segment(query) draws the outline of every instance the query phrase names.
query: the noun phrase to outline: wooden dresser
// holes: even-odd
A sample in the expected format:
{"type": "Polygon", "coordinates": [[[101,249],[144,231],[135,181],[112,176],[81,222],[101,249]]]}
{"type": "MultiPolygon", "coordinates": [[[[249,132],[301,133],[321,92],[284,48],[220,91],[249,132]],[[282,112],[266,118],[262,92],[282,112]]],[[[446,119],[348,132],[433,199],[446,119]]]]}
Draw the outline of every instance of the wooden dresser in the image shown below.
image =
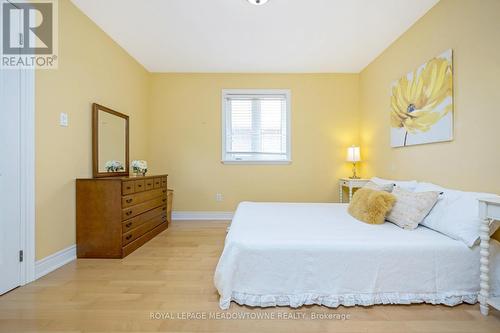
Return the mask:
{"type": "Polygon", "coordinates": [[[156,175],[158,176],[76,179],[76,216],[77,228],[76,233],[78,258],[123,258],[163,231],[168,227],[167,214],[167,175],[156,175]]]}

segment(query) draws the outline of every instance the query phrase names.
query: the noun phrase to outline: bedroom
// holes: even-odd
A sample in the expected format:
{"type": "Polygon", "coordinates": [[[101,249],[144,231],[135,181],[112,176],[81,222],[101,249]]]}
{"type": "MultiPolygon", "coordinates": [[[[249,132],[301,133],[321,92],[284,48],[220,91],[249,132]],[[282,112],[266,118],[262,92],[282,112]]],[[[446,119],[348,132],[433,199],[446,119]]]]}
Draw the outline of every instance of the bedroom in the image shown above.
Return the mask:
{"type": "MultiPolygon", "coordinates": [[[[448,192],[466,197],[467,212],[452,207],[444,212],[474,215],[474,223],[480,223],[478,198],[469,193],[500,194],[498,116],[500,1],[490,0],[269,1],[257,7],[245,0],[143,1],[141,8],[131,1],[63,0],[52,2],[54,68],[21,71],[20,94],[26,94],[14,118],[4,103],[13,96],[9,83],[15,70],[2,68],[2,141],[2,154],[10,162],[1,169],[2,202],[0,226],[2,263],[2,294],[0,298],[0,331],[242,331],[259,330],[432,331],[495,332],[500,326],[500,315],[494,306],[479,308],[480,283],[488,281],[491,299],[495,295],[498,232],[490,241],[489,273],[480,277],[479,225],[473,224],[467,241],[455,239],[437,226],[438,231],[422,223],[414,230],[405,230],[390,222],[371,226],[348,215],[349,185],[363,185],[373,177],[401,181],[416,181],[422,192],[440,192],[426,220],[447,200],[448,192]],[[451,262],[436,260],[437,275],[416,276],[425,279],[448,278],[445,270],[462,272],[445,281],[444,290],[459,282],[473,286],[462,296],[474,304],[405,304],[381,305],[299,305],[300,301],[284,306],[254,307],[233,302],[220,306],[224,287],[234,289],[230,282],[215,282],[217,263],[233,269],[239,266],[222,262],[225,245],[246,242],[246,234],[265,246],[276,246],[282,234],[290,244],[317,240],[306,250],[283,254],[281,274],[293,273],[288,281],[299,288],[304,281],[315,283],[321,267],[333,276],[342,268],[358,293],[374,286],[384,289],[384,283],[414,288],[396,275],[367,280],[363,276],[374,277],[370,264],[390,265],[408,255],[402,250],[390,256],[394,240],[412,241],[429,236],[415,248],[408,247],[411,264],[431,237],[442,239],[438,246],[448,247],[451,262]],[[418,134],[405,134],[391,122],[391,98],[399,82],[435,59],[448,60],[452,86],[441,104],[452,105],[438,125],[446,127],[432,143],[418,144],[418,134]],[[113,197],[97,201],[91,192],[85,201],[78,196],[77,179],[102,185],[105,165],[95,164],[93,103],[98,113],[111,110],[127,116],[128,146],[122,143],[124,173],[137,174],[130,162],[147,160],[147,174],[127,179],[150,189],[113,197]],[[128,212],[127,200],[141,200],[154,191],[173,203],[158,202],[172,214],[161,213],[168,221],[168,227],[149,238],[121,239],[122,231],[105,233],[98,227],[87,229],[85,213],[96,214],[111,206],[108,199],[128,212]],[[279,153],[269,162],[265,154],[235,153],[227,148],[232,102],[255,116],[255,104],[247,100],[275,101],[280,107],[270,146],[278,142],[279,153]],[[119,251],[106,259],[86,258],[85,248],[96,243],[119,251]],[[333,222],[351,221],[350,235],[330,238],[332,227],[342,231],[345,225],[330,224],[324,216],[340,216],[333,222]],[[354,145],[361,153],[355,169],[361,180],[352,179],[352,158],[346,152],[354,145]],[[347,251],[344,261],[317,266],[320,260],[336,260],[327,251],[347,251]],[[266,215],[267,203],[303,203],[305,208],[278,206],[266,215]],[[371,237],[386,229],[387,247],[371,237]],[[380,255],[355,254],[376,245],[380,255]],[[328,248],[327,240],[335,241],[344,248],[328,248]],[[265,203],[254,208],[241,202],[265,203]],[[305,259],[307,270],[296,272],[305,259]],[[135,248],[122,252],[128,241],[135,248]],[[344,204],[337,210],[341,192],[344,204]],[[262,321],[252,316],[271,316],[262,321]]],[[[248,276],[246,288],[288,286],[279,279],[264,285],[258,276],[248,276]]],[[[261,263],[273,263],[261,276],[277,274],[276,258],[258,255],[261,263]]],[[[254,146],[248,127],[239,147],[254,146]]],[[[128,183],[120,176],[109,181],[111,187],[128,183]]],[[[241,263],[254,257],[243,252],[241,263]]],[[[388,303],[402,303],[402,299],[390,299],[388,303]]]]}

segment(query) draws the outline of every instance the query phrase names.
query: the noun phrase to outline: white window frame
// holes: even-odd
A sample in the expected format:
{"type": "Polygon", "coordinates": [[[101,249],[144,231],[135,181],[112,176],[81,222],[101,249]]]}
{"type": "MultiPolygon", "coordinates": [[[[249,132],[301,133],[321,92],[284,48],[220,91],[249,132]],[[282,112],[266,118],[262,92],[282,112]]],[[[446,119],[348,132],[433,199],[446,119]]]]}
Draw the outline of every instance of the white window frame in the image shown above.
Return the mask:
{"type": "Polygon", "coordinates": [[[221,162],[224,164],[289,164],[292,162],[291,153],[291,89],[222,89],[221,101],[222,117],[222,129],[221,162]],[[287,150],[286,159],[274,160],[242,160],[226,159],[226,121],[227,117],[226,112],[226,101],[228,95],[285,95],[286,105],[286,121],[287,141],[286,148],[287,150]]]}

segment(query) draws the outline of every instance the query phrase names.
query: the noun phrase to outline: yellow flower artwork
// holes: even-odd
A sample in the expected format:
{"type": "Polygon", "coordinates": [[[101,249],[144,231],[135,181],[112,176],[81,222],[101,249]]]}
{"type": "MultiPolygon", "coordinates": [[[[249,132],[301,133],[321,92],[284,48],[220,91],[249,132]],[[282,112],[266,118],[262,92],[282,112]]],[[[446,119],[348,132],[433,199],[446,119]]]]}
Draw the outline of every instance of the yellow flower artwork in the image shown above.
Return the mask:
{"type": "Polygon", "coordinates": [[[391,98],[391,147],[397,147],[453,140],[453,83],[452,50],[450,49],[422,65],[414,71],[409,73],[393,83],[391,98]]]}

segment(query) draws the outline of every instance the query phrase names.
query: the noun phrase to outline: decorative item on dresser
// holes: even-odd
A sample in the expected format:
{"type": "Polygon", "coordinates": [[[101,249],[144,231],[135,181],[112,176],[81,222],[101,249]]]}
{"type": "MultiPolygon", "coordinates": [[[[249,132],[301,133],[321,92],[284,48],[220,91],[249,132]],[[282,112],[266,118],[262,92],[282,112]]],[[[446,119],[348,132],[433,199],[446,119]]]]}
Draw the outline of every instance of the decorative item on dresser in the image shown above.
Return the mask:
{"type": "Polygon", "coordinates": [[[481,258],[480,261],[480,286],[481,288],[479,296],[480,306],[480,310],[483,315],[488,315],[490,305],[499,310],[500,310],[500,297],[489,297],[489,291],[490,287],[489,278],[489,270],[490,224],[494,221],[500,221],[500,198],[489,198],[487,199],[479,199],[479,217],[481,218],[482,222],[480,229],[480,249],[481,258]]]}
{"type": "Polygon", "coordinates": [[[168,227],[167,218],[167,175],[159,175],[143,177],[118,177],[83,179],[76,179],[76,201],[77,239],[77,258],[123,258],[147,242],[168,227]]]}
{"type": "Polygon", "coordinates": [[[135,176],[145,176],[147,172],[147,161],[141,160],[135,160],[131,162],[132,170],[135,176]]]}
{"type": "Polygon", "coordinates": [[[361,188],[369,182],[369,179],[363,179],[359,178],[355,179],[351,178],[342,178],[340,179],[339,180],[339,202],[343,204],[343,187],[347,187],[349,191],[349,202],[351,201],[353,193],[353,189],[357,188],[361,188]]]}

